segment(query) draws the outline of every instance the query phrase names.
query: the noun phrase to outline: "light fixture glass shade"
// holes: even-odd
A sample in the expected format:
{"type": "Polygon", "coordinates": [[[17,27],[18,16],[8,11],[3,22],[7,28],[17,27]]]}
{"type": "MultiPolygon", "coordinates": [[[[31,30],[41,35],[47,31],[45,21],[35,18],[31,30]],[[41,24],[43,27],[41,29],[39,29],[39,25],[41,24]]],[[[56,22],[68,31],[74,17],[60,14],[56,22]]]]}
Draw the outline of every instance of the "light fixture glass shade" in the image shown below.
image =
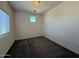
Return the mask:
{"type": "Polygon", "coordinates": [[[34,1],[34,5],[35,7],[39,7],[40,5],[40,1],[34,1]]]}

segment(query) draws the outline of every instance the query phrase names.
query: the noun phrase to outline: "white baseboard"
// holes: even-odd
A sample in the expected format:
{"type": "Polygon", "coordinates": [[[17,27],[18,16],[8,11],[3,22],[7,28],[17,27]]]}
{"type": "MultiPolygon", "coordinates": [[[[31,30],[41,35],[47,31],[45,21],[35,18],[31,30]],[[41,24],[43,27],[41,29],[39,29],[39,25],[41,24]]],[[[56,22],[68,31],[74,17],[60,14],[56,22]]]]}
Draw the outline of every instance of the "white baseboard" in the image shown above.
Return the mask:
{"type": "Polygon", "coordinates": [[[4,58],[7,53],[13,44],[15,40],[13,40],[9,46],[9,47],[4,54],[4,56],[0,57],[0,58],[4,58]]]}
{"type": "Polygon", "coordinates": [[[66,48],[75,53],[79,55],[79,52],[76,48],[72,47],[69,46],[60,41],[59,41],[56,39],[50,36],[46,35],[44,35],[44,36],[52,41],[53,41],[58,44],[66,48]]]}

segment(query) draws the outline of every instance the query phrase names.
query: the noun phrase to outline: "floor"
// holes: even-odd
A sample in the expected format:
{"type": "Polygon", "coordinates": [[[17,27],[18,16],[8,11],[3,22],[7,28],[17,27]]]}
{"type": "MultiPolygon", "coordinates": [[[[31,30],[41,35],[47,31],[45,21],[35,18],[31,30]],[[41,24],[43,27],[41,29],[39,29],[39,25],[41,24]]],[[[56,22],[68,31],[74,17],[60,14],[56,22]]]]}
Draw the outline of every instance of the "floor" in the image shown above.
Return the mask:
{"type": "Polygon", "coordinates": [[[5,57],[9,58],[78,58],[79,56],[79,55],[78,55],[74,53],[59,45],[55,43],[44,37],[38,37],[36,38],[32,38],[28,39],[20,40],[15,41],[11,48],[10,49],[7,54],[8,55],[4,57],[7,58],[5,57]]]}

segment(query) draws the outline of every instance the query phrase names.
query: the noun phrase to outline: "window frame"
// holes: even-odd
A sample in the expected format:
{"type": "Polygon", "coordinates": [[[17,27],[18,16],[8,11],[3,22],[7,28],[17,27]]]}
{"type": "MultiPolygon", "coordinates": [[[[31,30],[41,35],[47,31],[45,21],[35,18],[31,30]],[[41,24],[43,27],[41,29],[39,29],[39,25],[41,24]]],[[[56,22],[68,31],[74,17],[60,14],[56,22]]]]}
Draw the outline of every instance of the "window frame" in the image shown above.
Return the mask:
{"type": "MultiPolygon", "coordinates": [[[[0,8],[0,10],[4,12],[4,13],[8,15],[9,20],[9,31],[4,34],[0,35],[0,39],[1,38],[8,35],[9,34],[11,30],[10,29],[11,28],[10,25],[10,14],[6,11],[5,10],[0,8]]],[[[1,27],[0,26],[0,28],[1,28],[1,27]]],[[[0,30],[0,32],[1,32],[1,31],[0,30]]]]}

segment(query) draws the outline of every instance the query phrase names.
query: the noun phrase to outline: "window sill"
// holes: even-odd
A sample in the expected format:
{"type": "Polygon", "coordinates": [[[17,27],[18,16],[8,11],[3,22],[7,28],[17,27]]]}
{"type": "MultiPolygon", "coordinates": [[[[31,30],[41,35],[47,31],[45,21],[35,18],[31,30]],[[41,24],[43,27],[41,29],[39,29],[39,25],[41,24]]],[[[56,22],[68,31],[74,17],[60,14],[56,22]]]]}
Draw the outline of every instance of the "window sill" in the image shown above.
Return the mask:
{"type": "Polygon", "coordinates": [[[0,36],[0,38],[2,38],[8,35],[9,33],[9,32],[5,34],[0,36]]]}

